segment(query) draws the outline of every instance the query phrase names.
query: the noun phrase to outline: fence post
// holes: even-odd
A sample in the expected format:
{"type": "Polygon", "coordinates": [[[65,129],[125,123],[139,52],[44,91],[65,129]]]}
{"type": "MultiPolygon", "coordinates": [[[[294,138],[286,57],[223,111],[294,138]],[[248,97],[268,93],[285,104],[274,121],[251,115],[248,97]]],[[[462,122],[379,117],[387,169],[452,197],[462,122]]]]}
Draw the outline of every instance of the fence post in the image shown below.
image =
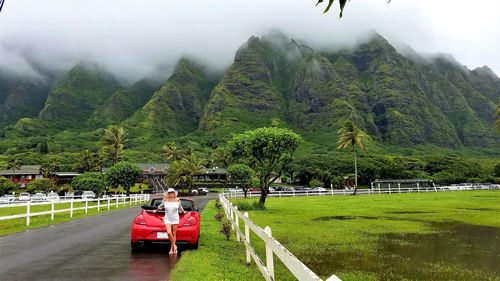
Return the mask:
{"type": "Polygon", "coordinates": [[[100,210],[100,198],[98,198],[97,205],[97,212],[101,211],[100,210]]]}
{"type": "Polygon", "coordinates": [[[51,207],[51,220],[54,220],[54,202],[52,202],[51,207]]]}
{"type": "MultiPolygon", "coordinates": [[[[272,280],[275,280],[274,271],[273,257],[273,253],[270,247],[269,247],[266,242],[266,260],[267,268],[272,278],[272,280]]],[[[272,232],[270,227],[268,226],[266,226],[264,230],[271,238],[272,236],[272,232]]]]}
{"type": "MultiPolygon", "coordinates": [[[[234,223],[233,210],[234,209],[230,208],[230,217],[232,230],[234,231],[235,229],[234,223]]],[[[230,203],[230,207],[232,207],[232,203],[230,203]]]]}
{"type": "Polygon", "coordinates": [[[110,209],[110,199],[108,196],[107,200],[108,202],[107,207],[109,211],[110,209]]]}
{"type": "Polygon", "coordinates": [[[71,199],[70,206],[70,217],[73,217],[73,203],[74,199],[71,199]]]}
{"type": "MultiPolygon", "coordinates": [[[[240,236],[239,233],[239,218],[237,214],[235,213],[234,212],[235,218],[235,224],[237,229],[236,234],[237,242],[241,242],[240,236]]],[[[239,207],[235,206],[235,209],[238,210],[238,208],[239,207]]]]}
{"type": "Polygon", "coordinates": [[[88,200],[86,197],[85,202],[85,214],[87,214],[88,210],[88,200]]]}
{"type": "MultiPolygon", "coordinates": [[[[250,244],[250,235],[249,228],[248,224],[245,223],[245,238],[248,244],[249,246],[250,244]]],[[[247,264],[250,264],[251,262],[251,257],[249,248],[247,245],[246,250],[246,260],[247,264]]],[[[248,212],[245,212],[244,215],[247,219],[248,217],[248,212]]]]}
{"type": "Polygon", "coordinates": [[[118,197],[116,197],[116,208],[118,208],[118,197]]]}
{"type": "Polygon", "coordinates": [[[29,226],[30,222],[30,206],[31,202],[29,201],[27,201],[27,213],[26,222],[26,226],[29,226]]]}

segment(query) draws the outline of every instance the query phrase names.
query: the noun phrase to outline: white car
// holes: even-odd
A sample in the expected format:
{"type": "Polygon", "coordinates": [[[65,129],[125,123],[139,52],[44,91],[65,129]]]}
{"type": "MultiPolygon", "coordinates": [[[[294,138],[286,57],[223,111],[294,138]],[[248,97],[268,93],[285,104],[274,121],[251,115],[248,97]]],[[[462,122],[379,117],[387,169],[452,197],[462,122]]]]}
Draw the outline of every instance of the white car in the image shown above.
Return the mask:
{"type": "Polygon", "coordinates": [[[313,190],[315,191],[322,192],[326,191],[326,189],[322,187],[315,187],[313,190]]]}
{"type": "Polygon", "coordinates": [[[42,201],[47,201],[47,196],[43,193],[37,193],[31,198],[33,202],[42,201]]]}
{"type": "Polygon", "coordinates": [[[94,199],[95,197],[95,193],[92,191],[84,191],[82,195],[82,199],[94,199]]]}
{"type": "Polygon", "coordinates": [[[56,193],[49,193],[47,196],[47,201],[59,201],[60,199],[59,195],[56,193]]]}
{"type": "Polygon", "coordinates": [[[6,199],[9,201],[7,202],[12,202],[16,200],[14,199],[16,199],[14,195],[10,194],[5,194],[2,198],[6,199]]]}
{"type": "Polygon", "coordinates": [[[30,194],[26,192],[22,192],[22,194],[21,192],[18,198],[19,201],[30,201],[31,199],[30,194]]]}

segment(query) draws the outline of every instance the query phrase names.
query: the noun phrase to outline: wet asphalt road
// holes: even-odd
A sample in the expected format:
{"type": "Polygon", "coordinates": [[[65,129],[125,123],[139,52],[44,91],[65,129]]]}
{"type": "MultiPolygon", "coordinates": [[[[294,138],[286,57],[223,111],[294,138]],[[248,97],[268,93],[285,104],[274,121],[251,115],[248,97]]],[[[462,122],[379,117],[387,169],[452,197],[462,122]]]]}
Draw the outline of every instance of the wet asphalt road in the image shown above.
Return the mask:
{"type": "MultiPolygon", "coordinates": [[[[165,245],[155,244],[141,251],[132,252],[130,246],[130,230],[133,219],[140,211],[140,207],[133,207],[88,217],[68,222],[35,229],[0,237],[0,280],[4,281],[15,280],[146,280],[168,280],[169,274],[182,254],[168,256],[169,246],[165,245]]],[[[215,199],[216,195],[194,197],[196,207],[204,207],[209,200],[215,199]]],[[[180,245],[179,250],[183,251],[180,245]]]]}

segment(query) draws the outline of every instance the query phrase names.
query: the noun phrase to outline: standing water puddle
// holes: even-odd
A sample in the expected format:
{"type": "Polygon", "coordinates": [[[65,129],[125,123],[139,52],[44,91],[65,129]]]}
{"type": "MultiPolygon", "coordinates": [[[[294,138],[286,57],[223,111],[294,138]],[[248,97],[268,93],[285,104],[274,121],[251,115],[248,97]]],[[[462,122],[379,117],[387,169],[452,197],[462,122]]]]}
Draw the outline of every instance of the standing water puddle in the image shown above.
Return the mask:
{"type": "MultiPolygon", "coordinates": [[[[313,271],[321,275],[328,276],[332,273],[332,269],[338,272],[360,271],[377,275],[377,280],[500,280],[500,228],[466,224],[455,222],[431,223],[432,227],[436,229],[435,233],[424,234],[406,233],[390,233],[379,236],[374,250],[363,252],[338,252],[334,250],[312,257],[315,261],[309,266],[313,271]]],[[[338,217],[334,219],[354,219],[351,217],[338,217]]],[[[373,219],[373,217],[354,217],[364,219],[373,219]]],[[[378,219],[389,219],[381,217],[378,219]]]]}

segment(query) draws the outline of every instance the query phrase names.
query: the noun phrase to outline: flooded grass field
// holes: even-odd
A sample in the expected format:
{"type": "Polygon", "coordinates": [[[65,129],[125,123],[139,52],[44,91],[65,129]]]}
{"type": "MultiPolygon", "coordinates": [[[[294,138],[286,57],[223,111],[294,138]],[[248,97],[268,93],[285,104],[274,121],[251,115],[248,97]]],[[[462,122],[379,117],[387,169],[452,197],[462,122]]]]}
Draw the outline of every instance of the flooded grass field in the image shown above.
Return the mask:
{"type": "MultiPolygon", "coordinates": [[[[312,270],[325,279],[334,274],[344,280],[500,280],[500,191],[465,191],[440,193],[318,197],[284,198],[269,198],[266,203],[267,210],[250,212],[250,218],[263,227],[269,225],[272,229],[273,235],[312,270]]],[[[278,280],[293,280],[287,269],[279,265],[276,269],[278,280]]],[[[264,253],[264,246],[253,239],[258,252],[264,253]]]]}

